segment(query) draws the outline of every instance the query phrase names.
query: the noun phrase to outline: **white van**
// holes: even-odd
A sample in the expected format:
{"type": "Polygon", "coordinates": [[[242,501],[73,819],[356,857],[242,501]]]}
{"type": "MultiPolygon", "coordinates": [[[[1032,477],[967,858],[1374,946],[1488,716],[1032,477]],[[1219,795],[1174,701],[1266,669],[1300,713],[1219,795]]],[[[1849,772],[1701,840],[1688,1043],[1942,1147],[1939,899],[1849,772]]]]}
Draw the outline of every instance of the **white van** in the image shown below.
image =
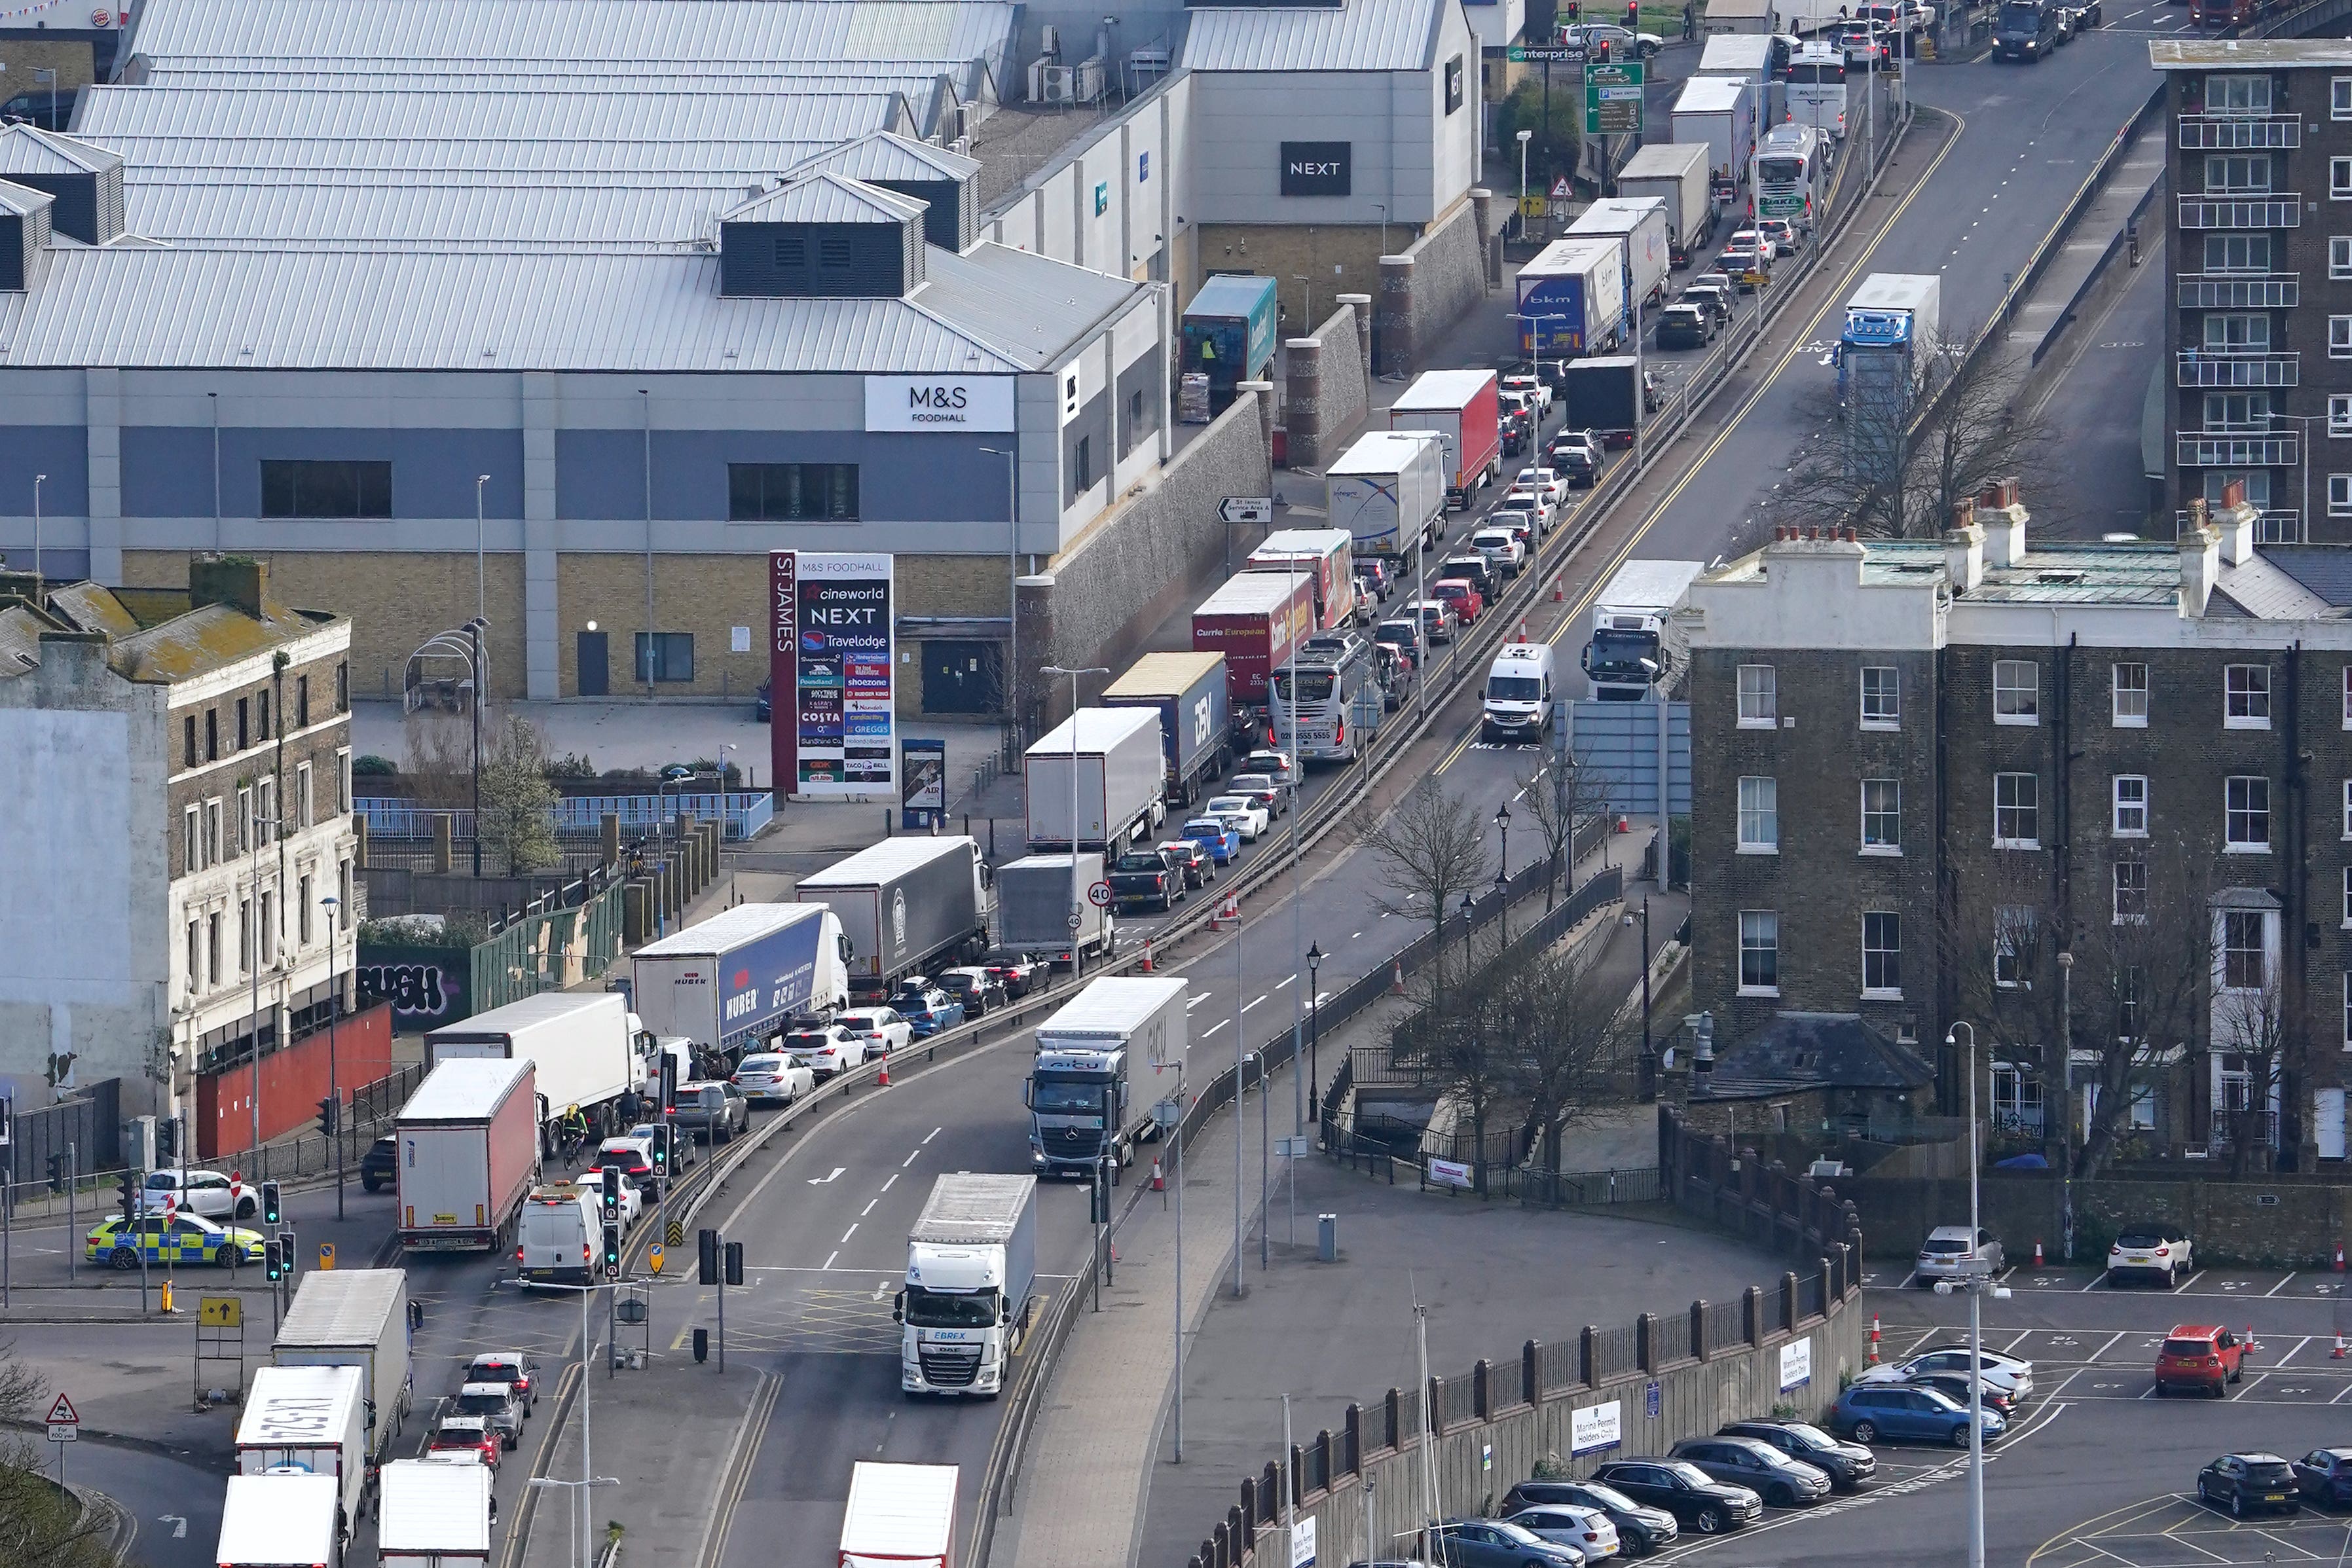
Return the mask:
{"type": "Polygon", "coordinates": [[[602,1195],[586,1186],[561,1181],[535,1187],[523,1206],[519,1225],[517,1277],[525,1284],[584,1284],[592,1281],[595,1249],[602,1238],[602,1195]]]}
{"type": "Polygon", "coordinates": [[[1541,740],[1550,722],[1556,693],[1555,651],[1546,643],[1508,643],[1498,651],[1486,678],[1483,696],[1482,740],[1541,740]]]}

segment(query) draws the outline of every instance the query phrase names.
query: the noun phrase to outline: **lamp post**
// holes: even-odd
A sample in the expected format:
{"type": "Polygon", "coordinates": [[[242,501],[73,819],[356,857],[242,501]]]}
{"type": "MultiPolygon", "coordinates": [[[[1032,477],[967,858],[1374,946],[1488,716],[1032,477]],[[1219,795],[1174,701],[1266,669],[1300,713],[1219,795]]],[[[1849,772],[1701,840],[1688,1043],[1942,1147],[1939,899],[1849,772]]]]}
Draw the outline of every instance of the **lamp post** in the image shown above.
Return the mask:
{"type": "MultiPolygon", "coordinates": [[[[1070,935],[1070,949],[1073,981],[1083,978],[1083,954],[1079,936],[1084,925],[1079,835],[1079,807],[1076,776],[1079,744],[1080,679],[1085,675],[1110,674],[1107,667],[1066,667],[1048,665],[1040,672],[1048,677],[1068,676],[1071,681],[1072,711],[1069,717],[1071,773],[1070,899],[1066,923],[1070,935]]],[[[1105,864],[1109,863],[1108,822],[1103,824],[1105,835],[1105,864]]]]}
{"type": "Polygon", "coordinates": [[[482,634],[487,620],[478,615],[467,625],[472,685],[468,706],[471,729],[473,836],[472,841],[472,875],[478,880],[482,873],[481,857],[482,826],[480,788],[481,760],[481,709],[486,688],[482,674],[482,634]]]}
{"type": "Polygon", "coordinates": [[[1958,1049],[1957,1033],[1963,1029],[1969,1031],[1966,1051],[1969,1210],[1969,1245],[1958,1279],[1937,1281],[1937,1293],[1963,1292],[1969,1297],[1969,1521],[1968,1545],[1969,1568],[1983,1568],[1985,1562],[1982,1407],[1983,1356],[1980,1307],[1982,1298],[2007,1299],[2011,1291],[1995,1284],[1990,1269],[1978,1255],[1979,1216],[1975,1031],[1971,1023],[1960,1019],[1948,1029],[1947,1048],[1958,1049]]]}
{"type": "Polygon", "coordinates": [[[1385,256],[1388,252],[1388,206],[1383,204],[1372,204],[1381,215],[1381,255],[1385,256]]]}
{"type": "Polygon", "coordinates": [[[247,846],[250,869],[249,895],[247,906],[246,930],[240,934],[249,968],[250,1119],[250,1155],[260,1170],[262,1140],[259,1118],[261,1040],[258,998],[264,923],[261,914],[259,880],[261,865],[258,853],[264,828],[275,831],[278,820],[259,814],[257,791],[247,846]]]}
{"type": "Polygon", "coordinates": [[[1507,800],[1498,809],[1494,820],[1500,836],[1500,864],[1497,875],[1507,875],[1507,838],[1511,819],[1507,800]]]}
{"type": "Polygon", "coordinates": [[[37,580],[45,581],[42,565],[43,546],[42,536],[42,507],[41,488],[46,480],[46,474],[37,474],[34,480],[33,492],[33,512],[36,539],[34,570],[37,580]]]}
{"type": "Polygon", "coordinates": [[[1534,132],[1528,129],[1521,129],[1517,133],[1520,157],[1519,203],[1517,217],[1519,235],[1524,242],[1528,189],[1528,148],[1534,132]]]}
{"type": "Polygon", "coordinates": [[[1319,1125],[1320,1086],[1319,1074],[1319,998],[1318,977],[1319,965],[1323,958],[1318,943],[1310,946],[1306,956],[1310,977],[1308,1043],[1310,1061],[1309,1077],[1317,1101],[1316,1114],[1319,1125]]]}
{"type": "Polygon", "coordinates": [[[1475,902],[1472,894],[1466,890],[1463,895],[1460,908],[1465,923],[1465,980],[1468,980],[1472,960],[1472,935],[1475,917],[1475,902]]]}
{"type": "Polygon", "coordinates": [[[336,938],[336,925],[341,900],[331,893],[319,900],[325,911],[331,976],[330,1017],[330,1100],[332,1109],[336,1179],[337,1215],[339,1222],[345,1218],[344,1123],[338,1082],[337,1033],[341,997],[338,969],[339,954],[336,938]]]}
{"type": "Polygon", "coordinates": [[[484,491],[490,476],[479,475],[477,480],[478,566],[478,618],[487,621],[485,558],[486,550],[486,531],[484,491]]]}
{"type": "MultiPolygon", "coordinates": [[[[657,780],[656,858],[657,862],[666,846],[666,827],[670,815],[670,786],[692,776],[693,770],[683,764],[672,764],[663,769],[657,780]]],[[[660,935],[667,935],[667,912],[666,905],[656,925],[660,935]]]]}
{"type": "Polygon", "coordinates": [[[1004,700],[1007,720],[1011,729],[1011,752],[1017,754],[1021,747],[1020,717],[1017,702],[1018,676],[1017,605],[1018,601],[1018,513],[1017,457],[1013,449],[982,446],[979,451],[1006,459],[1008,524],[1008,635],[1004,666],[1004,700]]]}
{"type": "Polygon", "coordinates": [[[2063,1259],[2072,1262],[2074,1223],[2072,1187],[2072,1144],[2073,1140],[2071,979],[2075,956],[2069,950],[2056,955],[2062,976],[2062,998],[2058,1111],[2062,1135],[2061,1183],[2062,1204],[2061,1225],[2063,1259]]]}

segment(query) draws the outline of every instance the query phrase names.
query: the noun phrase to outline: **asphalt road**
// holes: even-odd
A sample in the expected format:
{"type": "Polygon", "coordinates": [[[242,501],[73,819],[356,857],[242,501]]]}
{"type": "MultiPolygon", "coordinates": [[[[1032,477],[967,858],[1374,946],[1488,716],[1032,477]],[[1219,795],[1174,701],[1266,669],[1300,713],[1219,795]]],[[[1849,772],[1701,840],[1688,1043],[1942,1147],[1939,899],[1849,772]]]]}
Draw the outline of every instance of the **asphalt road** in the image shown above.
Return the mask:
{"type": "Polygon", "coordinates": [[[2035,518],[2076,537],[2091,538],[2108,530],[2137,531],[2146,518],[2149,490],[2141,447],[2141,419],[2150,375],[2158,370],[2162,352],[2162,319],[2170,271],[2165,247],[2158,240],[2120,293],[2102,311],[2077,321],[2069,330],[2080,337],[2059,350],[2074,356],[2047,392],[2041,408],[2064,461],[2052,465],[2053,492],[2034,509],[2035,518]]]}

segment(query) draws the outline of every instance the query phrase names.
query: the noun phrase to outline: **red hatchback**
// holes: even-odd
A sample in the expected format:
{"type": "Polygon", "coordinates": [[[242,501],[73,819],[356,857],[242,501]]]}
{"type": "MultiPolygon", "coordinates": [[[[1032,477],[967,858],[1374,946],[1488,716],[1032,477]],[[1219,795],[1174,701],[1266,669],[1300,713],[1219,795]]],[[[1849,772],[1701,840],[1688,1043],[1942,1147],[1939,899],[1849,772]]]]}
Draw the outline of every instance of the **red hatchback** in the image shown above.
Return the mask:
{"type": "Polygon", "coordinates": [[[2177,1389],[2202,1392],[2218,1398],[2226,1396],[2227,1385],[2241,1381],[2246,1342],[2225,1327],[2215,1325],[2177,1325],[2170,1331],[2160,1348],[2155,1369],[2156,1392],[2160,1397],[2177,1389]]]}
{"type": "Polygon", "coordinates": [[[1431,585],[1431,593],[1433,598],[1445,601],[1454,609],[1464,625],[1474,623],[1485,607],[1485,601],[1473,584],[1464,578],[1442,579],[1431,585]]]}

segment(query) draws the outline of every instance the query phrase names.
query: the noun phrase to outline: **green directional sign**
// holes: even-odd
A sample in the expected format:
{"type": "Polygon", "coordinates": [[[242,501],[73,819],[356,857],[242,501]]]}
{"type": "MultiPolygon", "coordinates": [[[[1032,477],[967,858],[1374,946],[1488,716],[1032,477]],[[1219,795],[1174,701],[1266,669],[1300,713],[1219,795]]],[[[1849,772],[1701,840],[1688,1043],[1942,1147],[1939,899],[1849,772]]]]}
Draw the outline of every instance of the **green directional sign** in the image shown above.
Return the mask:
{"type": "Polygon", "coordinates": [[[1590,136],[1639,133],[1643,128],[1645,62],[1604,65],[1588,64],[1584,71],[1585,106],[1584,133],[1590,136]]]}

